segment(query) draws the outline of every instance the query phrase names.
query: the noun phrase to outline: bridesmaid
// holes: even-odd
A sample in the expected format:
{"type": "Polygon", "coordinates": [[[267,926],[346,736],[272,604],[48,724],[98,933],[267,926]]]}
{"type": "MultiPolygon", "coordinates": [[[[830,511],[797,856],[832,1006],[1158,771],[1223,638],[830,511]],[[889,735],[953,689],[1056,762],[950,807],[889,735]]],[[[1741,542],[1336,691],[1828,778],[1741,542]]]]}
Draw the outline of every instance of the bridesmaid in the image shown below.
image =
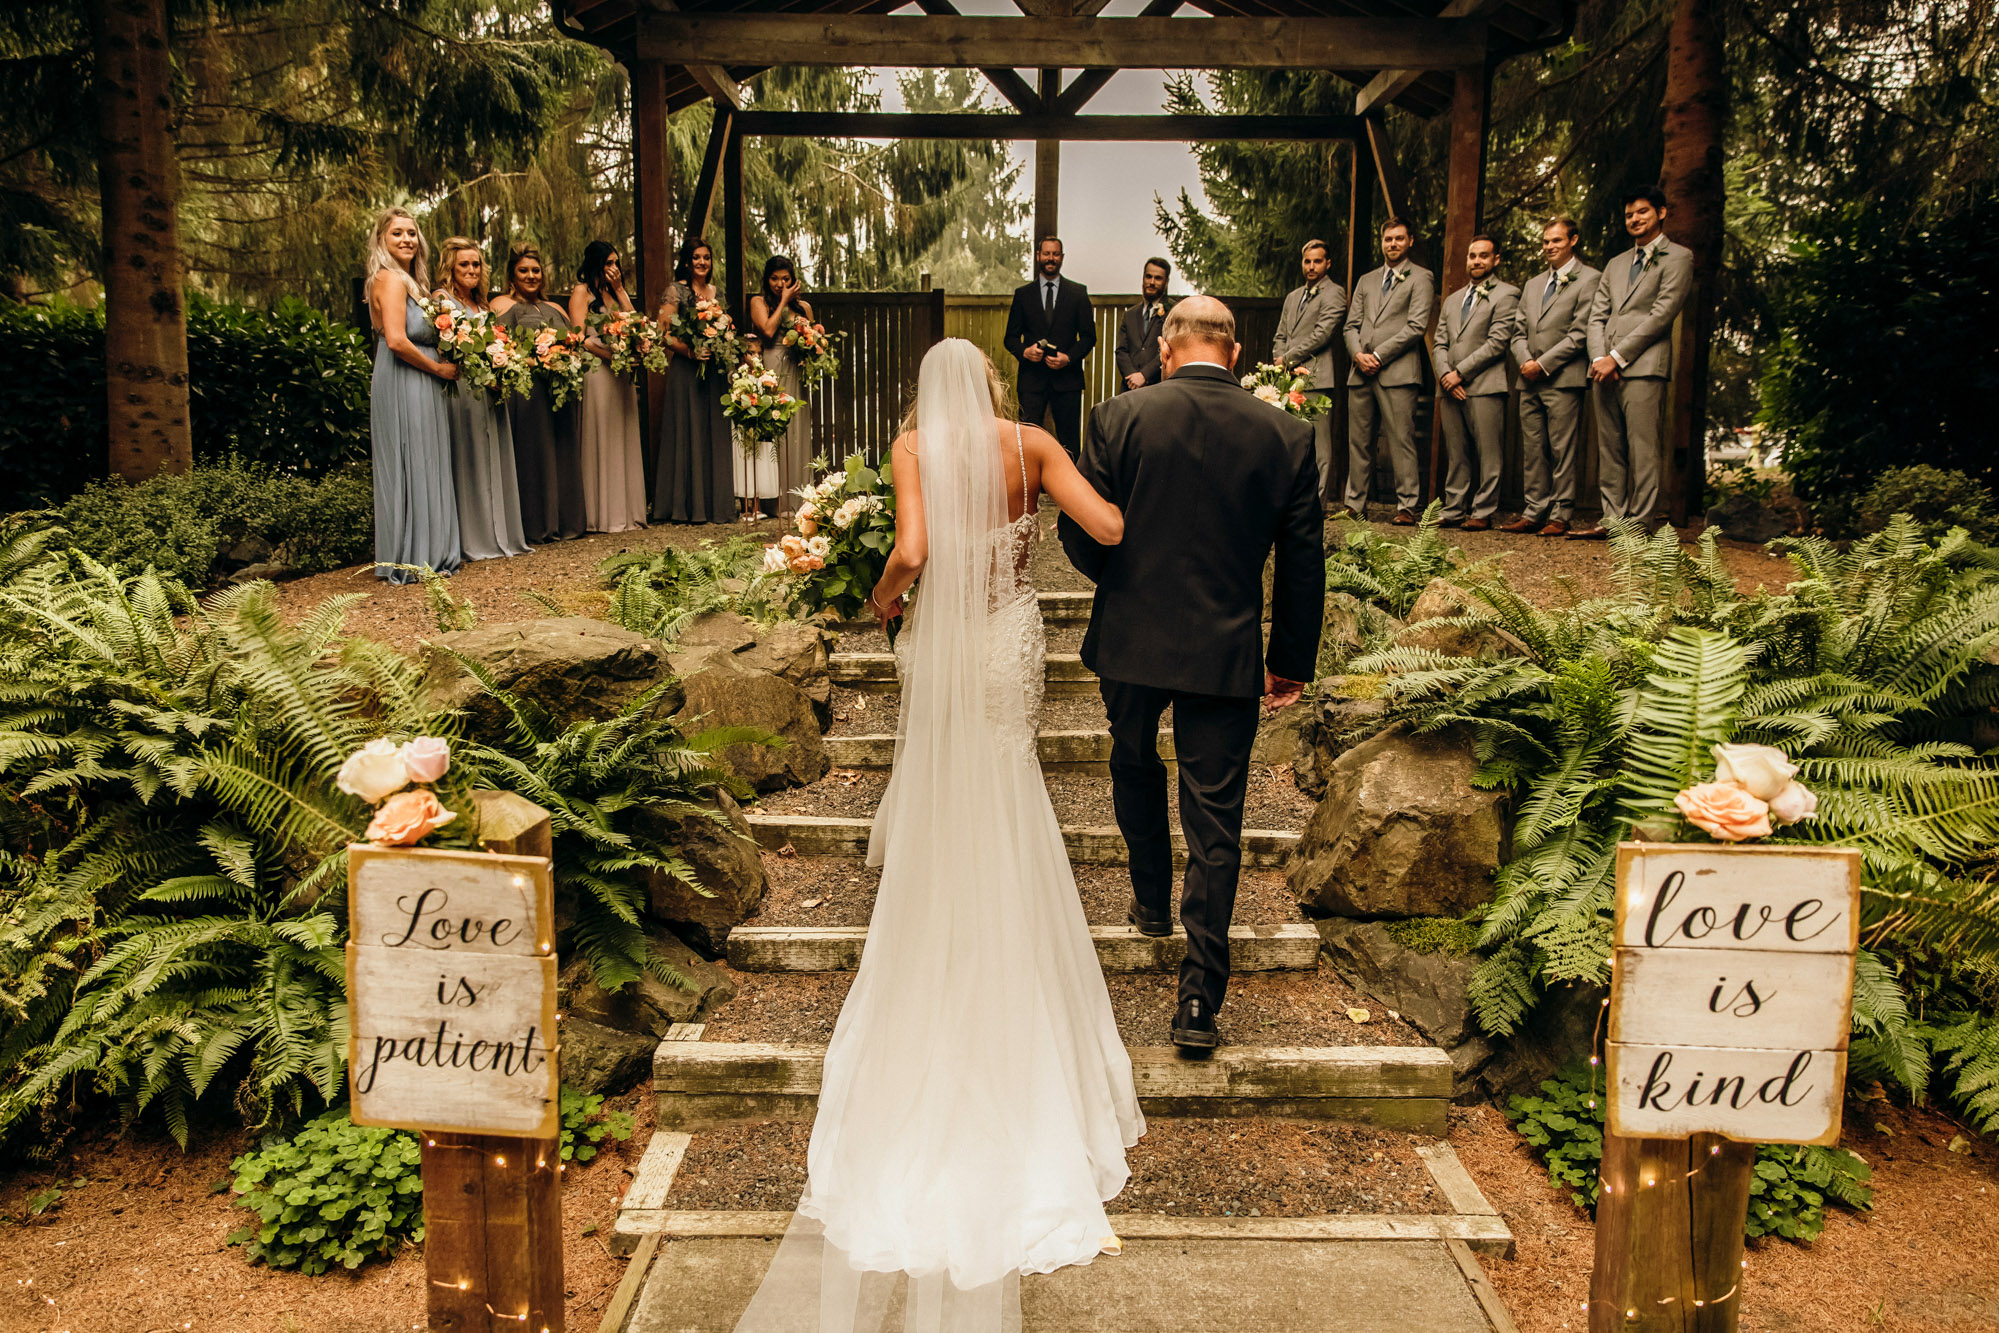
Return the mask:
{"type": "MultiPolygon", "coordinates": [[[[537,375],[532,397],[508,399],[524,532],[530,543],[580,537],[584,530],[583,490],[573,402],[554,409],[546,380],[537,375]]],[[[498,322],[509,329],[526,349],[543,328],[566,334],[570,326],[565,309],[546,298],[544,263],[536,246],[517,245],[508,257],[507,290],[492,303],[498,322]]]]}
{"type": "MultiPolygon", "coordinates": [[[[593,338],[586,340],[585,349],[606,362],[586,373],[576,414],[585,521],[588,532],[620,532],[644,527],[645,491],[636,388],[630,378],[613,375],[608,367],[610,350],[593,338]]],[[[585,328],[588,316],[614,310],[634,310],[623,284],[618,253],[609,242],[595,240],[587,246],[568,305],[570,324],[585,328]]]]}
{"type": "MultiPolygon", "coordinates": [[[[668,337],[674,356],[668,369],[660,427],[660,459],[653,511],[655,521],[725,523],[734,509],[733,469],[736,450],[722,405],[727,389],[727,372],[713,367],[704,377],[697,372],[697,357],[682,340],[668,337]]],[[[660,311],[660,323],[669,329],[675,312],[700,300],[719,298],[713,278],[714,254],[705,240],[694,240],[660,311]]]]}
{"type": "Polygon", "coordinates": [[[459,368],[434,356],[435,331],[417,302],[428,284],[428,248],[412,215],[401,208],[388,208],[374,226],[367,262],[367,285],[371,322],[379,336],[371,384],[370,420],[373,473],[376,576],[392,583],[413,583],[417,576],[389,565],[426,566],[448,574],[460,565],[460,530],[453,490],[446,383],[457,378],[459,368]]]}
{"type": "MultiPolygon", "coordinates": [[[[506,407],[491,393],[466,387],[448,400],[460,532],[467,561],[525,554],[530,548],[523,533],[512,432],[506,407]]],[[[436,295],[453,310],[467,316],[489,315],[487,267],[480,245],[466,237],[450,237],[439,246],[447,278],[447,287],[436,295]]]]}
{"type": "MultiPolygon", "coordinates": [[[[762,288],[751,301],[749,313],[766,368],[776,373],[781,387],[795,398],[805,397],[797,364],[781,341],[794,317],[810,322],[814,317],[789,258],[774,256],[765,264],[762,288]]],[[[783,437],[759,453],[756,495],[760,501],[775,495],[775,514],[781,518],[789,516],[793,501],[792,490],[811,481],[812,425],[809,405],[798,409],[783,437]],[[763,475],[765,455],[773,476],[767,484],[763,475]]],[[[738,495],[744,494],[744,467],[738,462],[738,495]]]]}

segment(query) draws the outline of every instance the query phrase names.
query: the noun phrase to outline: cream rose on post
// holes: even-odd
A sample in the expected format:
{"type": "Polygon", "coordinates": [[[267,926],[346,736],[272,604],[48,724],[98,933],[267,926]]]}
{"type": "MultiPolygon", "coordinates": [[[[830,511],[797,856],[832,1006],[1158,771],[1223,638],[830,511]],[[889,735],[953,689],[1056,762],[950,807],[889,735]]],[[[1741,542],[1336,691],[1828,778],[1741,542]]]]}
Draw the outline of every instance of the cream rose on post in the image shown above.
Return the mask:
{"type": "Polygon", "coordinates": [[[418,737],[402,745],[399,752],[410,781],[416,784],[429,784],[437,782],[448,769],[450,761],[450,747],[444,739],[433,737],[418,737]]]}
{"type": "Polygon", "coordinates": [[[1675,797],[1675,805],[1688,820],[1712,836],[1724,841],[1735,842],[1771,834],[1770,810],[1767,804],[1734,783],[1717,782],[1697,785],[1681,792],[1675,797]]]}
{"type": "Polygon", "coordinates": [[[371,805],[377,805],[409,784],[411,780],[400,749],[394,742],[383,737],[369,742],[345,760],[336,777],[336,786],[342,791],[355,796],[371,805]]]}
{"type": "Polygon", "coordinates": [[[1773,801],[1791,782],[1798,769],[1782,751],[1774,747],[1754,744],[1717,744],[1711,748],[1716,761],[1715,781],[1735,784],[1763,802],[1773,801]]]}

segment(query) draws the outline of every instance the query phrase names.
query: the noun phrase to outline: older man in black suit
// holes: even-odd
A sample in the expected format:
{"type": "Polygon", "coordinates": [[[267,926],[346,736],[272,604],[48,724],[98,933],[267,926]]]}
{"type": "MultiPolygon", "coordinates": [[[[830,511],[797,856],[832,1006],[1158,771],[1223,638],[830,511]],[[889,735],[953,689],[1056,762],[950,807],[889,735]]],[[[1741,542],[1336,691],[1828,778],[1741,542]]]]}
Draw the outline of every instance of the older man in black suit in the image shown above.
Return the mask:
{"type": "Polygon", "coordinates": [[[1225,305],[1210,297],[1188,297],[1164,321],[1163,380],[1157,387],[1104,402],[1094,410],[1080,470],[1125,516],[1124,541],[1114,549],[1099,546],[1065,515],[1060,536],[1075,565],[1098,585],[1081,658],[1099,676],[1110,722],[1114,808],[1130,850],[1131,921],[1148,936],[1171,934],[1171,848],[1165,770],[1156,746],[1161,716],[1171,706],[1188,861],[1180,914],[1188,940],[1171,1037],[1183,1053],[1209,1051],[1220,1042],[1215,1020],[1229,977],[1229,930],[1240,873],[1243,806],[1261,699],[1274,709],[1294,703],[1314,673],[1323,618],[1324,580],[1319,474],[1310,426],[1244,392],[1236,377],[1235,321],[1225,305]],[[1274,588],[1267,650],[1263,635],[1263,570],[1275,550],[1274,588]]]}
{"type": "Polygon", "coordinates": [[[1003,342],[1006,349],[1020,361],[1017,384],[1021,421],[1040,426],[1045,414],[1053,414],[1052,432],[1073,458],[1079,450],[1084,377],[1081,364],[1096,344],[1094,314],[1086,287],[1060,276],[1065,251],[1059,238],[1047,235],[1038,242],[1035,279],[1015,290],[1003,342]]]}

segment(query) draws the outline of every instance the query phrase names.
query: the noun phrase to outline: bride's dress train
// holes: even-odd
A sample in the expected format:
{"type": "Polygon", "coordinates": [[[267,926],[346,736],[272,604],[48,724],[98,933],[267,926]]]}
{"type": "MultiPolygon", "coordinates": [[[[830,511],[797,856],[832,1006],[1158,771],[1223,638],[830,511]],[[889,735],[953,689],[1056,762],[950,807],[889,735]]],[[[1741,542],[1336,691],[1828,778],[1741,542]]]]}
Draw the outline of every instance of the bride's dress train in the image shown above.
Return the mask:
{"type": "Polygon", "coordinates": [[[1009,523],[981,357],[970,345],[945,342],[925,359],[919,386],[918,438],[930,557],[897,650],[903,705],[893,773],[875,822],[869,860],[883,869],[864,956],[827,1051],[810,1147],[808,1184],[787,1237],[737,1333],[873,1333],[899,1300],[906,1332],[999,1333],[1019,1328],[1018,1275],[1051,1271],[1117,1248],[1103,1206],[1126,1182],[1125,1150],[1144,1132],[1132,1077],[1036,754],[1034,731],[1042,690],[1046,639],[1024,556],[1037,532],[1032,512],[1009,523]]]}

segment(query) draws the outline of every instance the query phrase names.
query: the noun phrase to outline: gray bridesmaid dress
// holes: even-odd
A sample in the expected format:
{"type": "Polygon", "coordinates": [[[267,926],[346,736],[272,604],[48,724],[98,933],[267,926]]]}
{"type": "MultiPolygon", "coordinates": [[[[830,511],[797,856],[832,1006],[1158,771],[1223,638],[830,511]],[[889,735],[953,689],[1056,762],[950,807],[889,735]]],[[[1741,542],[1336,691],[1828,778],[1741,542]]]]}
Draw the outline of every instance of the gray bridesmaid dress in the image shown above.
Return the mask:
{"type": "MultiPolygon", "coordinates": [[[[711,367],[704,378],[694,358],[675,355],[668,366],[660,423],[657,476],[652,514],[654,522],[728,523],[736,517],[734,486],[735,448],[730,423],[722,408],[729,376],[721,367],[711,367]]],[[[676,300],[681,310],[691,307],[695,298],[686,283],[676,284],[676,300]]]]}
{"type": "MultiPolygon", "coordinates": [[[[531,549],[523,533],[512,432],[506,407],[488,391],[461,384],[455,394],[448,395],[449,425],[460,533],[465,559],[472,561],[524,554],[531,549]]],[[[479,314],[453,299],[445,298],[453,308],[468,315],[479,314]]]]}
{"type": "MultiPolygon", "coordinates": [[[[370,414],[377,577],[398,584],[417,581],[414,574],[386,567],[393,564],[423,566],[449,573],[461,563],[461,540],[454,486],[445,382],[404,362],[379,338],[371,384],[370,414]]],[[[435,332],[413,297],[405,300],[406,335],[428,355],[436,345],[435,332]]]]}
{"type": "MultiPolygon", "coordinates": [[[[584,495],[574,399],[559,409],[553,406],[547,381],[537,375],[533,394],[528,399],[510,398],[507,403],[517,467],[517,486],[524,535],[530,543],[580,537],[585,531],[584,495]]],[[[568,331],[567,313],[551,303],[518,301],[497,317],[500,324],[517,331],[524,345],[531,345],[536,331],[545,327],[568,331]]]]}

